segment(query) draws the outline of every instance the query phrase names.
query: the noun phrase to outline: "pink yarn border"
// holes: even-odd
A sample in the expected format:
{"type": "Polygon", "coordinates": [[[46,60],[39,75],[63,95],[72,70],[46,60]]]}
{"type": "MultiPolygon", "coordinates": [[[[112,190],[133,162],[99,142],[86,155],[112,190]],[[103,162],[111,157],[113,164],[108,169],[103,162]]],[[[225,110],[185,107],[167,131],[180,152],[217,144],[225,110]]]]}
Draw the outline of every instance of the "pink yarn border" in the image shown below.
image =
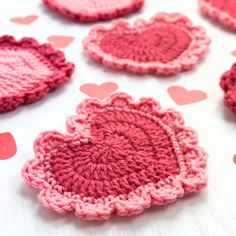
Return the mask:
{"type": "Polygon", "coordinates": [[[130,96],[123,93],[118,93],[103,102],[93,99],[86,99],[79,105],[77,110],[78,114],[73,117],[69,117],[67,121],[67,128],[70,133],[64,135],[56,131],[42,132],[35,141],[34,149],[36,154],[35,158],[27,162],[22,169],[22,174],[27,184],[40,190],[38,197],[43,206],[52,209],[61,214],[63,214],[69,211],[74,211],[77,216],[87,219],[108,219],[112,213],[120,216],[137,214],[141,212],[152,205],[161,205],[174,202],[177,198],[182,197],[187,193],[196,191],[206,186],[207,180],[207,176],[205,171],[207,155],[203,149],[199,147],[196,132],[189,128],[185,127],[183,119],[179,113],[171,109],[166,110],[162,110],[159,104],[152,99],[144,98],[135,103],[130,96]],[[94,112],[99,112],[110,107],[121,109],[126,106],[128,111],[135,112],[146,115],[150,113],[150,118],[156,120],[166,131],[170,137],[180,165],[180,174],[176,176],[172,176],[156,184],[152,183],[139,187],[127,195],[111,196],[94,200],[88,197],[81,199],[79,195],[73,195],[68,192],[62,192],[62,187],[56,183],[49,172],[45,171],[45,167],[47,164],[47,156],[45,156],[45,150],[46,140],[52,138],[64,141],[80,139],[81,143],[86,142],[91,138],[90,134],[88,121],[94,112]]]}
{"type": "Polygon", "coordinates": [[[144,4],[144,0],[133,0],[133,1],[132,5],[130,5],[121,9],[112,9],[112,11],[97,12],[92,14],[87,12],[82,12],[76,13],[72,12],[64,7],[60,6],[58,6],[55,2],[55,0],[42,0],[44,3],[46,5],[51,9],[61,14],[74,20],[80,21],[83,22],[92,22],[102,20],[106,20],[119,17],[119,16],[123,16],[136,11],[140,9],[144,4]]]}
{"type": "Polygon", "coordinates": [[[200,59],[208,50],[209,45],[211,41],[209,37],[208,37],[203,27],[193,26],[192,22],[185,16],[181,14],[175,13],[171,14],[163,13],[158,13],[148,22],[140,19],[135,21],[134,26],[130,25],[127,21],[123,20],[118,20],[113,22],[110,26],[106,28],[105,26],[99,25],[94,26],[89,33],[89,35],[84,39],[83,44],[85,50],[89,56],[107,66],[112,67],[118,69],[128,70],[132,72],[144,74],[149,73],[168,75],[179,73],[179,72],[191,69],[200,59]],[[102,51],[99,45],[100,41],[105,33],[113,29],[118,28],[122,29],[133,28],[138,28],[142,29],[149,26],[161,23],[172,23],[179,27],[186,32],[190,36],[192,40],[191,44],[188,49],[181,56],[175,60],[165,64],[160,62],[153,62],[141,63],[128,59],[120,59],[106,53],[102,51]]]}
{"type": "Polygon", "coordinates": [[[236,30],[236,19],[232,17],[227,13],[223,11],[219,10],[221,9],[216,8],[209,3],[204,0],[199,0],[200,11],[207,16],[211,17],[211,18],[220,22],[224,25],[232,29],[232,30],[236,30]]]}
{"type": "Polygon", "coordinates": [[[74,71],[74,63],[66,62],[64,53],[62,51],[56,50],[49,44],[45,43],[46,44],[39,44],[37,40],[27,37],[17,40],[13,37],[8,35],[3,35],[5,36],[0,37],[0,48],[4,47],[15,48],[23,48],[27,49],[46,65],[50,70],[54,71],[53,75],[48,77],[46,81],[39,87],[35,87],[35,89],[16,95],[10,95],[7,97],[0,97],[0,108],[0,112],[4,112],[7,111],[12,110],[23,104],[29,104],[41,98],[50,91],[55,89],[63,84],[67,80],[68,80],[74,71]],[[43,57],[39,57],[40,54],[43,57]]]}

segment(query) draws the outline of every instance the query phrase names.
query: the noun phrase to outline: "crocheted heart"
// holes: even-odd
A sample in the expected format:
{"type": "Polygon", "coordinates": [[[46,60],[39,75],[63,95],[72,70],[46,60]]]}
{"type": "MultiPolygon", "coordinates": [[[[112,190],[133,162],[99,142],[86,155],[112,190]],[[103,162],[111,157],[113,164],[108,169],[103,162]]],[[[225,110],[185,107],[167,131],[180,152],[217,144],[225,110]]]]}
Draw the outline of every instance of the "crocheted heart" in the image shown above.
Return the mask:
{"type": "Polygon", "coordinates": [[[39,99],[47,93],[61,85],[65,81],[69,79],[74,69],[74,64],[65,62],[64,52],[56,51],[48,44],[44,44],[40,45],[37,41],[31,38],[24,38],[18,41],[10,36],[4,36],[0,38],[0,112],[12,110],[22,104],[29,104],[39,99]]]}
{"type": "Polygon", "coordinates": [[[228,27],[234,30],[236,30],[236,1],[234,0],[199,0],[200,9],[202,13],[208,16],[213,19],[215,19],[228,27]]]}
{"type": "Polygon", "coordinates": [[[89,36],[85,39],[83,44],[85,49],[90,56],[108,66],[116,68],[129,70],[133,72],[144,73],[152,73],[169,75],[192,68],[206,52],[210,41],[203,28],[193,26],[188,18],[180,14],[169,14],[159,13],[148,22],[141,20],[137,20],[132,28],[127,21],[114,21],[110,27],[106,28],[100,25],[95,27],[90,31],[89,36]]]}
{"type": "Polygon", "coordinates": [[[236,114],[236,63],[232,65],[231,69],[227,71],[221,76],[220,83],[221,88],[223,89],[225,93],[224,96],[224,102],[225,106],[229,108],[232,112],[236,114]]]}
{"type": "Polygon", "coordinates": [[[43,0],[44,3],[53,10],[57,11],[61,14],[78,21],[88,22],[101,20],[105,20],[125,15],[138,10],[143,6],[145,0],[86,0],[69,0],[71,1],[65,0],[43,0]]]}
{"type": "Polygon", "coordinates": [[[115,94],[103,103],[96,100],[88,99],[82,102],[78,107],[76,116],[68,118],[67,123],[69,134],[64,134],[54,131],[41,133],[35,143],[35,158],[27,162],[23,168],[22,173],[26,181],[30,186],[40,189],[39,199],[43,205],[60,213],[64,213],[68,211],[74,211],[77,216],[89,219],[102,219],[107,218],[113,213],[123,216],[137,214],[154,204],[164,204],[172,202],[186,193],[198,190],[206,185],[207,178],[204,170],[206,163],[206,153],[198,147],[196,133],[190,129],[184,127],[184,121],[178,113],[172,110],[163,111],[153,99],[142,99],[136,103],[126,94],[115,94]]]}

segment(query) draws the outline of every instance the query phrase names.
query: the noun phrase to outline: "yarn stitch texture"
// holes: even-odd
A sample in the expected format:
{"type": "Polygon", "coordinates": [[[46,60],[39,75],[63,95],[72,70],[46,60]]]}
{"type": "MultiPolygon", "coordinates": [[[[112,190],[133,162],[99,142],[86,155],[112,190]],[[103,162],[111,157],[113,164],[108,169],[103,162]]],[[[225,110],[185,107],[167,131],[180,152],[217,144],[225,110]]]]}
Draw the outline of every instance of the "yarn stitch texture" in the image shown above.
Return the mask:
{"type": "Polygon", "coordinates": [[[127,70],[138,73],[150,73],[168,75],[173,74],[190,69],[194,66],[207,51],[210,41],[202,27],[194,26],[188,18],[181,14],[175,14],[159,13],[148,22],[141,20],[137,20],[132,27],[126,20],[119,20],[115,21],[108,27],[100,25],[94,26],[87,37],[83,42],[85,51],[94,59],[102,63],[107,66],[119,69],[127,70]]]}
{"type": "Polygon", "coordinates": [[[205,171],[207,155],[203,149],[199,147],[196,132],[184,126],[184,121],[180,114],[172,109],[162,110],[159,104],[150,98],[143,98],[137,102],[133,101],[131,97],[122,93],[116,93],[103,102],[93,99],[87,99],[77,106],[77,115],[67,118],[67,127],[68,133],[62,134],[56,131],[47,131],[40,134],[34,143],[35,158],[27,162],[22,169],[22,174],[27,184],[40,190],[38,197],[43,206],[52,209],[61,214],[71,211],[75,212],[76,216],[88,219],[108,219],[112,213],[121,216],[138,214],[152,205],[161,205],[174,202],[177,198],[182,197],[187,193],[197,191],[206,186],[207,176],[205,171]]]}
{"type": "Polygon", "coordinates": [[[49,44],[39,44],[34,38],[22,38],[21,40],[17,40],[10,36],[2,36],[0,39],[0,112],[4,112],[12,110],[23,104],[29,104],[41,98],[50,91],[55,89],[61,85],[67,80],[69,79],[74,70],[74,64],[65,61],[65,57],[63,52],[52,49],[54,48],[49,44]]]}
{"type": "Polygon", "coordinates": [[[91,22],[101,20],[106,20],[119,17],[119,16],[123,16],[132,12],[139,10],[144,4],[144,0],[69,0],[71,1],[65,0],[43,0],[44,3],[53,10],[62,14],[63,15],[78,21],[87,22],[91,22]]]}
{"type": "Polygon", "coordinates": [[[232,65],[231,69],[225,72],[221,77],[220,81],[220,85],[224,92],[225,92],[224,97],[224,102],[225,106],[229,108],[232,112],[236,114],[236,63],[232,65]]]}
{"type": "Polygon", "coordinates": [[[229,28],[233,30],[236,30],[236,0],[199,0],[200,11],[207,16],[215,20],[216,20],[229,28]]]}

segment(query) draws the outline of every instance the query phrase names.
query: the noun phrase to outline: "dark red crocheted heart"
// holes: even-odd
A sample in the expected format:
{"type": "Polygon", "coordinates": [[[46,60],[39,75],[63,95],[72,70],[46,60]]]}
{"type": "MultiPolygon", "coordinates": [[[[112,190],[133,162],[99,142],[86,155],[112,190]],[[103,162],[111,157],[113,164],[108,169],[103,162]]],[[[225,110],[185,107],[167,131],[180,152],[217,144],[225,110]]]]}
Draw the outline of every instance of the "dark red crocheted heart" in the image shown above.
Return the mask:
{"type": "Polygon", "coordinates": [[[221,76],[220,83],[221,88],[223,89],[225,93],[224,96],[224,102],[225,106],[229,108],[232,112],[236,114],[236,63],[232,65],[231,69],[227,71],[221,76]]]}
{"type": "Polygon", "coordinates": [[[65,61],[64,53],[53,49],[51,45],[45,44],[40,45],[37,41],[31,38],[24,38],[18,41],[10,36],[0,37],[0,112],[3,112],[11,110],[22,104],[29,104],[39,99],[48,92],[60,86],[65,81],[69,79],[74,69],[74,65],[65,61]]]}
{"type": "Polygon", "coordinates": [[[235,30],[236,30],[236,0],[200,0],[199,2],[201,11],[212,18],[216,19],[229,27],[235,30]]]}
{"type": "Polygon", "coordinates": [[[160,26],[156,26],[150,27],[141,31],[138,29],[127,29],[125,30],[113,29],[106,33],[100,42],[100,46],[103,52],[110,54],[116,58],[125,59],[129,59],[133,60],[140,62],[157,62],[167,63],[172,61],[179,57],[189,46],[191,39],[189,35],[181,29],[173,25],[161,24],[160,26]]]}
{"type": "MultiPolygon", "coordinates": [[[[94,114],[89,120],[91,127],[91,138],[89,142],[83,143],[79,146],[75,144],[80,141],[76,139],[68,141],[64,149],[58,148],[50,153],[50,167],[49,171],[53,174],[53,178],[61,184],[65,191],[80,195],[82,197],[90,197],[97,198],[106,197],[110,195],[115,196],[122,194],[127,194],[141,186],[151,183],[157,183],[165,178],[179,174],[179,167],[171,141],[166,131],[159,124],[143,113],[141,114],[123,109],[110,108],[105,111],[94,114]]],[[[54,147],[64,145],[60,141],[53,144],[54,147]]]]}
{"type": "Polygon", "coordinates": [[[84,47],[87,53],[93,58],[108,66],[140,73],[151,73],[168,75],[173,74],[192,68],[207,51],[210,40],[206,35],[204,30],[202,27],[194,26],[190,20],[185,16],[180,14],[173,14],[159,13],[148,22],[141,20],[137,20],[132,27],[127,21],[122,20],[113,22],[110,26],[104,27],[100,25],[96,26],[90,31],[89,35],[84,41],[84,47]]]}

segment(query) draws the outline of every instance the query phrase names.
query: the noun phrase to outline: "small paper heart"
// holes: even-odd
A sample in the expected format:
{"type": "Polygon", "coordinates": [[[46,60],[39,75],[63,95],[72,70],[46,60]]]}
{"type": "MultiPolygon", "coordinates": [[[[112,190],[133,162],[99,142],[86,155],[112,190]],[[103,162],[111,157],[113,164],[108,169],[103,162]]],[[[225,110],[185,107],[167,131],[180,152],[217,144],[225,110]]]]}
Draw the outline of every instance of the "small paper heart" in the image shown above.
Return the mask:
{"type": "Polygon", "coordinates": [[[59,48],[64,48],[68,46],[74,41],[74,37],[68,36],[64,36],[60,35],[62,36],[56,35],[51,35],[53,36],[49,36],[47,39],[48,41],[54,45],[54,47],[59,48]]]}
{"type": "Polygon", "coordinates": [[[207,98],[207,94],[205,92],[198,90],[187,90],[183,87],[179,86],[172,86],[168,88],[168,93],[173,100],[174,100],[176,104],[181,105],[185,105],[195,103],[206,99],[207,98]]]}
{"type": "Polygon", "coordinates": [[[3,160],[8,159],[12,157],[16,154],[17,150],[16,143],[14,138],[12,134],[8,132],[6,133],[4,133],[0,134],[0,160],[3,160]]]}
{"type": "Polygon", "coordinates": [[[23,25],[28,25],[32,23],[38,19],[38,16],[36,15],[27,15],[29,16],[21,17],[15,17],[10,19],[11,22],[23,25]]]}
{"type": "Polygon", "coordinates": [[[231,53],[232,56],[236,57],[236,50],[233,50],[231,53]]]}
{"type": "Polygon", "coordinates": [[[233,161],[235,165],[236,163],[236,153],[233,158],[233,161]]]}
{"type": "Polygon", "coordinates": [[[100,85],[99,85],[92,83],[85,84],[80,87],[80,91],[87,95],[91,97],[94,97],[102,100],[103,99],[109,96],[109,95],[117,90],[119,86],[115,83],[111,82],[107,82],[100,85]]]}

